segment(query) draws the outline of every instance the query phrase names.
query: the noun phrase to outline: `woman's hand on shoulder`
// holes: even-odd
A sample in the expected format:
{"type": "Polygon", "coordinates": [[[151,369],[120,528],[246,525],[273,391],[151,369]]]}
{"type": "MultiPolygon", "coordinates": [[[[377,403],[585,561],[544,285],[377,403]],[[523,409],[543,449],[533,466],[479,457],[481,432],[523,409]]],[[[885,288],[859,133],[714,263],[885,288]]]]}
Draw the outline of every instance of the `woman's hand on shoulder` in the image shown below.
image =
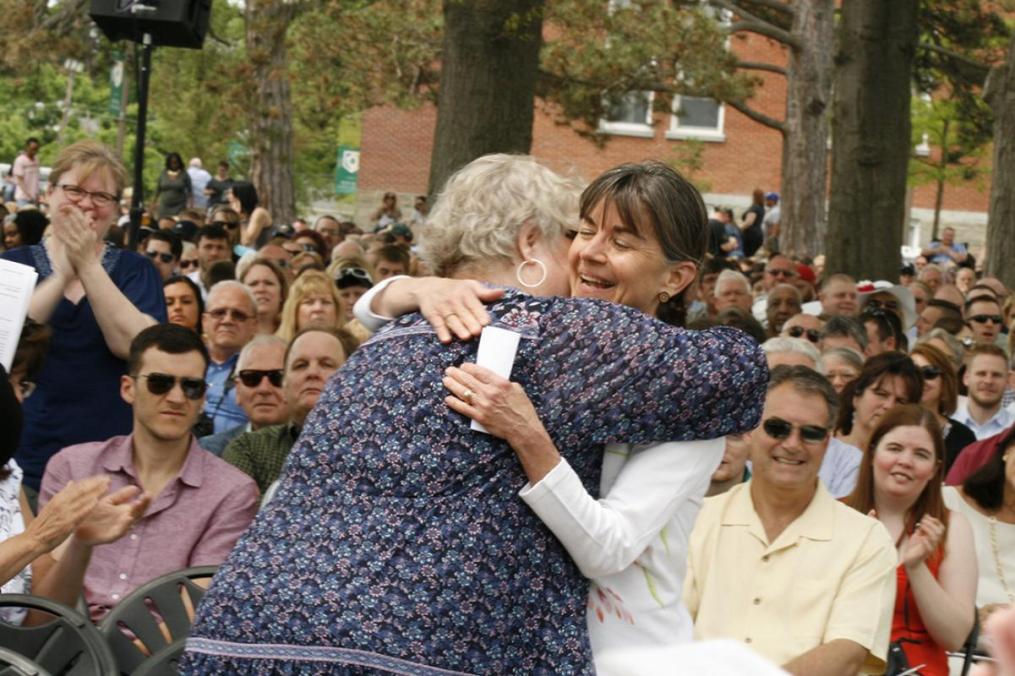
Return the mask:
{"type": "Polygon", "coordinates": [[[490,323],[490,316],[484,304],[496,301],[504,295],[504,290],[487,287],[477,281],[449,279],[437,277],[428,277],[409,280],[414,297],[418,300],[418,310],[433,327],[441,343],[450,343],[453,338],[468,340],[480,335],[484,326],[490,323]]]}
{"type": "Polygon", "coordinates": [[[488,369],[473,363],[467,363],[459,367],[451,367],[446,370],[443,384],[452,393],[444,400],[451,409],[480,423],[494,436],[504,439],[513,444],[535,430],[542,431],[543,427],[534,407],[524,390],[519,384],[503,378],[488,369]]]}

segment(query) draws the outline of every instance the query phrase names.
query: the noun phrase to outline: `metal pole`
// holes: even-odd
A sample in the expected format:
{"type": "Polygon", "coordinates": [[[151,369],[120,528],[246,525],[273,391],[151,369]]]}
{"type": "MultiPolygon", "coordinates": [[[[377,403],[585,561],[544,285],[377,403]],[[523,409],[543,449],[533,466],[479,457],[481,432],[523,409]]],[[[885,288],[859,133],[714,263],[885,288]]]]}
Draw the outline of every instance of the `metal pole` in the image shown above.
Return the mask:
{"type": "Polygon", "coordinates": [[[139,76],[138,108],[136,142],[134,156],[134,183],[130,216],[130,229],[128,241],[128,247],[131,251],[136,249],[142,217],[144,210],[143,177],[144,153],[147,110],[151,65],[152,37],[150,33],[144,33],[142,43],[142,60],[139,76]]]}

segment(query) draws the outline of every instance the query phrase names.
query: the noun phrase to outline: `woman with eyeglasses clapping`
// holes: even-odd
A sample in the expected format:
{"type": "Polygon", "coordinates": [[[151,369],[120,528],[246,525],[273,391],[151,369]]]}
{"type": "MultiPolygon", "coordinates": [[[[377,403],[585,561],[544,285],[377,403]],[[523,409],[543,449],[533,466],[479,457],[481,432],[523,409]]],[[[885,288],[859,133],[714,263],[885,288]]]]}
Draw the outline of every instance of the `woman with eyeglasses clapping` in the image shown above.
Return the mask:
{"type": "Polygon", "coordinates": [[[943,432],[945,449],[944,466],[946,474],[962,449],[976,441],[976,436],[968,427],[950,417],[956,408],[958,396],[958,376],[949,358],[932,344],[919,344],[912,349],[910,356],[920,372],[923,380],[923,393],[920,403],[935,415],[937,421],[943,432]]]}
{"type": "Polygon", "coordinates": [[[3,253],[4,258],[33,267],[39,274],[39,281],[31,300],[29,316],[53,329],[52,346],[38,381],[36,392],[24,405],[25,429],[15,458],[25,471],[25,484],[37,491],[47,460],[60,449],[78,443],[101,440],[129,432],[132,424],[131,408],[119,396],[119,378],[126,373],[126,359],[131,341],[144,328],[167,319],[160,275],[145,256],[108,245],[103,239],[119,216],[119,201],[127,174],[116,153],[96,141],[81,141],[62,150],[52,168],[48,190],[50,235],[40,244],[3,253]]]}

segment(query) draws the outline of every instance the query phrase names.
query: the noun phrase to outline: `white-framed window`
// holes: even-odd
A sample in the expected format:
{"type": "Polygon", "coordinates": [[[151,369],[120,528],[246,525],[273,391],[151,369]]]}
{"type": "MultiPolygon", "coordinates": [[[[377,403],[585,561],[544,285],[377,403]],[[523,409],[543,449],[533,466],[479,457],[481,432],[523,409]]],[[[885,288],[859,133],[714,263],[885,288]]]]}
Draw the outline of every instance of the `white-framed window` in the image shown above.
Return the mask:
{"type": "Polygon", "coordinates": [[[604,118],[600,120],[599,131],[610,134],[650,138],[654,136],[654,130],[652,124],[652,105],[655,93],[644,91],[632,91],[625,94],[620,99],[608,105],[604,118]]]}
{"type": "Polygon", "coordinates": [[[724,142],[726,138],[724,131],[724,120],[725,106],[720,102],[712,98],[678,95],[673,98],[673,112],[666,138],[671,139],[693,139],[712,142],[724,142]]]}

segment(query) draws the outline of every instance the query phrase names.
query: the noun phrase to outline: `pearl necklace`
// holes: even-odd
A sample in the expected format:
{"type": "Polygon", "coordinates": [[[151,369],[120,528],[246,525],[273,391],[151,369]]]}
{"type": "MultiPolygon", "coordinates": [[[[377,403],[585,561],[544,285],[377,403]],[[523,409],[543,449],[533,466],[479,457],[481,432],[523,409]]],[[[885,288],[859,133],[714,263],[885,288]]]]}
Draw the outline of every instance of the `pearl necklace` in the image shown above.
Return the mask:
{"type": "Polygon", "coordinates": [[[1006,579],[1000,559],[999,548],[997,533],[997,520],[993,515],[988,518],[990,532],[990,536],[993,556],[997,575],[1003,590],[1009,599],[1009,603],[1015,603],[1015,596],[1010,589],[1006,579]]]}

